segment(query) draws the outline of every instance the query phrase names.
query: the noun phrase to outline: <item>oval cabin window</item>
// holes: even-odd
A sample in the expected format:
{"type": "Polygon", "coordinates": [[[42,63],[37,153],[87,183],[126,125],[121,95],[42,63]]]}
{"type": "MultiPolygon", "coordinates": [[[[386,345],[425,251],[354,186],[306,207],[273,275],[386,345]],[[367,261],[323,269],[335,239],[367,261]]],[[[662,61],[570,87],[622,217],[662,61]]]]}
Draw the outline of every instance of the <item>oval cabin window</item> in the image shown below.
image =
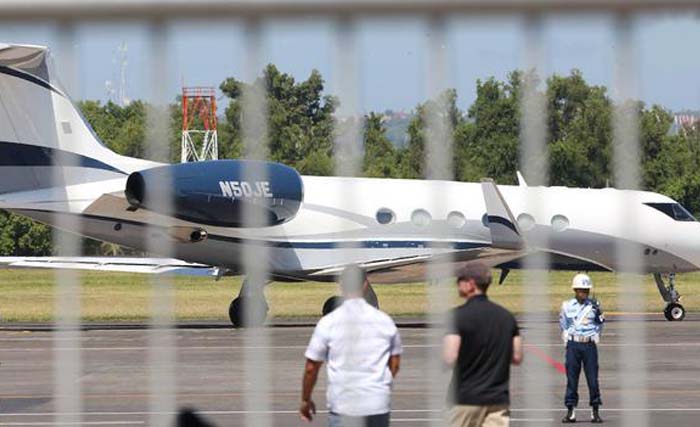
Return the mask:
{"type": "Polygon", "coordinates": [[[518,224],[523,231],[527,231],[532,230],[535,226],[536,223],[534,218],[532,215],[525,213],[520,213],[522,214],[518,215],[517,220],[518,224]]]}
{"type": "Polygon", "coordinates": [[[448,225],[454,228],[460,228],[464,226],[466,222],[466,219],[464,215],[460,212],[456,211],[453,211],[449,213],[447,217],[447,221],[448,225]]]}
{"type": "Polygon", "coordinates": [[[432,220],[430,213],[425,210],[421,209],[416,209],[411,215],[411,222],[415,225],[420,227],[424,227],[430,224],[432,220]]]}
{"type": "Polygon", "coordinates": [[[382,208],[377,211],[376,215],[376,219],[378,223],[384,225],[393,223],[395,220],[395,215],[393,211],[387,208],[382,208]]]}
{"type": "Polygon", "coordinates": [[[565,230],[569,227],[569,221],[567,217],[563,215],[554,215],[551,220],[551,224],[554,231],[561,232],[565,230]]]}

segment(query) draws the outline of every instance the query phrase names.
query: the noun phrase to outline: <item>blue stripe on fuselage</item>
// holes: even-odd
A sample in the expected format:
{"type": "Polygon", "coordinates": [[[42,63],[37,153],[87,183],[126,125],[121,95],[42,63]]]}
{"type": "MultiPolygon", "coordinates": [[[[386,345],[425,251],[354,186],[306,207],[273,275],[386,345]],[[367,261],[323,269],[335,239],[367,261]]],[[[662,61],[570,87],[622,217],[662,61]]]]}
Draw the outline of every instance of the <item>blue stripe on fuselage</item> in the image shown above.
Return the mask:
{"type": "Polygon", "coordinates": [[[331,249],[338,248],[351,249],[355,248],[368,249],[395,249],[399,248],[408,249],[421,249],[425,248],[462,250],[473,249],[489,246],[485,243],[450,241],[449,242],[439,241],[412,240],[408,241],[398,240],[376,240],[354,241],[333,241],[315,242],[293,241],[257,240],[235,238],[224,236],[210,234],[208,238],[212,240],[227,241],[244,244],[263,245],[270,247],[301,249],[331,249]]]}
{"type": "MultiPolygon", "coordinates": [[[[250,245],[263,245],[269,247],[299,249],[325,249],[342,248],[346,249],[357,248],[392,249],[400,248],[413,249],[432,248],[462,250],[476,249],[491,246],[487,243],[460,241],[401,240],[377,240],[351,241],[319,241],[315,242],[303,241],[286,241],[255,239],[248,239],[237,237],[209,234],[207,240],[211,240],[250,245]]],[[[165,230],[165,228],[155,225],[151,225],[138,221],[121,219],[89,214],[61,213],[102,221],[108,221],[112,223],[119,223],[165,230]]],[[[52,212],[38,209],[27,209],[23,211],[52,212]]]]}

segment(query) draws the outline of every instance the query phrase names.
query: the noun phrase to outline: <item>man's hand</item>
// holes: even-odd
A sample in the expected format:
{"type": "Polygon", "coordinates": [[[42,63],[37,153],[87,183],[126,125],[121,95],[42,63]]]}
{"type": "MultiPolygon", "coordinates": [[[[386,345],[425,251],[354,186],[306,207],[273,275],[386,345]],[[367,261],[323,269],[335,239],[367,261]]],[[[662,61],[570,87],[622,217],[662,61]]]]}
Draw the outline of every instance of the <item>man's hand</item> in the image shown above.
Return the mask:
{"type": "Polygon", "coordinates": [[[303,421],[310,422],[312,421],[313,417],[316,413],[315,403],[311,400],[302,401],[299,409],[299,413],[300,417],[303,421]]]}
{"type": "Polygon", "coordinates": [[[307,359],[306,361],[303,382],[302,389],[301,404],[299,409],[299,413],[302,420],[309,422],[313,419],[313,415],[315,415],[316,411],[315,405],[311,397],[322,362],[307,359]]]}
{"type": "Polygon", "coordinates": [[[602,309],[598,300],[594,299],[592,299],[593,311],[594,311],[595,319],[596,323],[597,323],[601,324],[605,322],[605,320],[602,309]]]}

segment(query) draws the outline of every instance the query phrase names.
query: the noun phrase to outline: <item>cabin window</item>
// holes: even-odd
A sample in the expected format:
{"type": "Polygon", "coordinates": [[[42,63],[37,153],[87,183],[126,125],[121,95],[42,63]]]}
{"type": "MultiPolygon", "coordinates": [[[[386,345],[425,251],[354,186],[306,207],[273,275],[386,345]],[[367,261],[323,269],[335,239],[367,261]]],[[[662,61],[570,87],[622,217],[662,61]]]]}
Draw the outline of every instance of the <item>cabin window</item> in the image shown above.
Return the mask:
{"type": "Polygon", "coordinates": [[[449,213],[447,217],[447,221],[448,225],[454,228],[460,228],[464,226],[466,222],[466,219],[464,215],[460,212],[456,211],[453,211],[449,213]]]}
{"type": "Polygon", "coordinates": [[[677,221],[693,222],[697,221],[684,207],[677,203],[646,203],[644,204],[659,211],[677,221]]]}
{"type": "Polygon", "coordinates": [[[569,226],[569,221],[567,217],[563,215],[554,215],[551,219],[551,225],[554,231],[559,232],[565,231],[569,226]]]}
{"type": "Polygon", "coordinates": [[[416,209],[411,215],[411,222],[415,225],[420,227],[424,227],[430,224],[432,220],[430,213],[423,209],[416,209]]]}
{"type": "Polygon", "coordinates": [[[395,222],[395,215],[393,211],[387,208],[380,208],[377,212],[375,217],[377,222],[380,224],[385,225],[395,222]]]}
{"type": "Polygon", "coordinates": [[[517,220],[518,224],[523,231],[527,231],[532,230],[535,226],[536,222],[533,216],[527,213],[520,213],[522,214],[518,215],[517,220]]]}

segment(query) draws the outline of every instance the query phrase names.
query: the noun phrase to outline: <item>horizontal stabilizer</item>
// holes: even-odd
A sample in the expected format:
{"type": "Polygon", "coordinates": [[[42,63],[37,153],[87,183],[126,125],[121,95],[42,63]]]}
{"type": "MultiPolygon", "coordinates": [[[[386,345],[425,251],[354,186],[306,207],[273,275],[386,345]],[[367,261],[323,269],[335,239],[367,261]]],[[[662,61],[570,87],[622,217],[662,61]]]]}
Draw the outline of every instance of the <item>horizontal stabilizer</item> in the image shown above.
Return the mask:
{"type": "Polygon", "coordinates": [[[488,221],[493,247],[503,249],[522,249],[525,245],[521,231],[518,226],[517,222],[495,183],[492,179],[483,179],[481,183],[487,212],[488,221]]]}

